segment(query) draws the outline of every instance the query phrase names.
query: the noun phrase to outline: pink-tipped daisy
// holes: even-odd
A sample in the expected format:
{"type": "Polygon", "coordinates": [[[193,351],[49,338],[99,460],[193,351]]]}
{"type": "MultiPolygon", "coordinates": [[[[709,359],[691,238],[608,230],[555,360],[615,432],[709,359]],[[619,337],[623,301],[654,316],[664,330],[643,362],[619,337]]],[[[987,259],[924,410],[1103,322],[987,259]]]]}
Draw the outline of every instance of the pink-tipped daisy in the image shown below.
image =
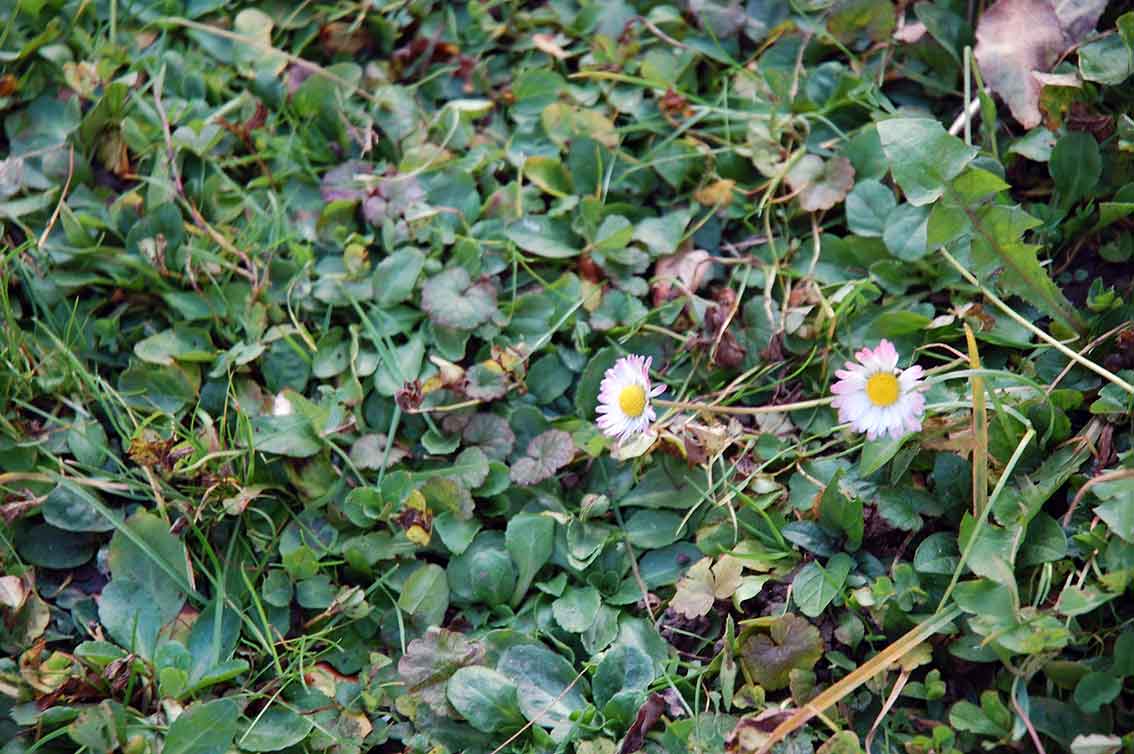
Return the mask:
{"type": "Polygon", "coordinates": [[[835,396],[831,405],[837,408],[840,421],[849,422],[854,430],[865,433],[870,441],[886,434],[897,440],[907,433],[920,430],[925,405],[923,371],[920,366],[914,365],[904,370],[897,370],[898,354],[892,343],[883,338],[874,349],[864,348],[855,354],[856,362],[847,361],[844,370],[835,371],[839,379],[830,390],[835,396]]]}
{"type": "Polygon", "coordinates": [[[613,366],[606,371],[600,387],[597,426],[607,435],[621,443],[635,435],[646,431],[657,417],[650,400],[665,391],[664,384],[652,388],[649,373],[652,358],[635,355],[631,355],[619,359],[613,366]]]}

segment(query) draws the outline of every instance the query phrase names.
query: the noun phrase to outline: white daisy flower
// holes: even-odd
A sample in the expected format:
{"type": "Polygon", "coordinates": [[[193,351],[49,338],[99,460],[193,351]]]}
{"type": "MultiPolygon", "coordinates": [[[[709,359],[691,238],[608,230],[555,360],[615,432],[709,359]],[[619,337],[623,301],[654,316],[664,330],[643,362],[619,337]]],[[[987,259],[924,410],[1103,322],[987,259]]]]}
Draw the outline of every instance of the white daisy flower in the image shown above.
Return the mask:
{"type": "Polygon", "coordinates": [[[652,358],[635,355],[630,355],[619,359],[605,374],[600,387],[597,426],[607,435],[621,443],[635,435],[646,431],[657,417],[650,400],[665,391],[665,385],[659,385],[652,388],[649,373],[652,358]]]}
{"type": "Polygon", "coordinates": [[[915,365],[903,370],[897,370],[898,354],[892,343],[883,338],[874,349],[864,348],[855,354],[858,363],[847,361],[844,369],[835,372],[839,379],[830,390],[835,396],[831,405],[837,408],[840,421],[849,422],[854,430],[865,433],[870,441],[886,434],[897,440],[907,433],[920,430],[925,405],[923,371],[920,366],[915,365]]]}

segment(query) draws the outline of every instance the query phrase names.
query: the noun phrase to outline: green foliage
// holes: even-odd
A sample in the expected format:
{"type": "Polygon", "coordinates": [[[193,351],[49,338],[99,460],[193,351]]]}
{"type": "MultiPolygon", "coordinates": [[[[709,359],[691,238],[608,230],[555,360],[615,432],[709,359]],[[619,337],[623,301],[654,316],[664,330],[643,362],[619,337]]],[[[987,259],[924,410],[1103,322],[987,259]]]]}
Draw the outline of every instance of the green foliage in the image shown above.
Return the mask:
{"type": "Polygon", "coordinates": [[[1127,690],[1134,674],[1134,490],[1132,478],[1134,127],[1124,86],[1134,68],[1134,15],[1099,0],[881,3],[864,0],[528,3],[297,4],[286,11],[205,1],[69,6],[53,0],[2,5],[0,243],[0,728],[12,753],[75,746],[93,752],[375,752],[756,752],[791,710],[821,711],[773,750],[949,752],[1033,748],[1093,754],[1132,748],[1127,690]],[[883,338],[929,373],[920,431],[864,441],[825,400],[845,360],[883,338]],[[603,376],[627,354],[651,357],[650,380],[665,388],[651,435],[618,445],[594,425],[603,376]]]}

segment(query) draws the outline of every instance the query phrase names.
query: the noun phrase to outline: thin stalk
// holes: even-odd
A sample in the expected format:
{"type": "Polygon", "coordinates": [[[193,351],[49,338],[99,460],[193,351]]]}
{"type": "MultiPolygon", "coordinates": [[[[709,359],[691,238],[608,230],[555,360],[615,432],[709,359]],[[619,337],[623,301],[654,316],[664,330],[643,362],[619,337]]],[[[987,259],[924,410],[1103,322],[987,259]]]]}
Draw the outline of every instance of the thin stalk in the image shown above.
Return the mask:
{"type": "Polygon", "coordinates": [[[1061,342],[1012,309],[1009,305],[988,289],[947,251],[943,248],[938,251],[968,282],[979,290],[981,294],[1018,324],[1074,362],[1090,370],[1134,396],[1134,386],[1112,372],[1084,357],[1061,342]]]}
{"type": "Polygon", "coordinates": [[[972,495],[974,516],[981,516],[987,503],[988,487],[988,428],[984,378],[980,375],[981,365],[975,337],[969,325],[965,322],[964,329],[972,373],[970,378],[973,407],[972,413],[973,443],[973,460],[972,495]]]}
{"type": "Polygon", "coordinates": [[[817,399],[777,405],[769,405],[754,407],[745,407],[710,405],[696,402],[674,401],[659,399],[654,399],[653,403],[661,407],[682,410],[691,410],[706,413],[733,415],[759,415],[783,413],[799,410],[805,410],[829,405],[833,397],[826,397],[817,399]]]}

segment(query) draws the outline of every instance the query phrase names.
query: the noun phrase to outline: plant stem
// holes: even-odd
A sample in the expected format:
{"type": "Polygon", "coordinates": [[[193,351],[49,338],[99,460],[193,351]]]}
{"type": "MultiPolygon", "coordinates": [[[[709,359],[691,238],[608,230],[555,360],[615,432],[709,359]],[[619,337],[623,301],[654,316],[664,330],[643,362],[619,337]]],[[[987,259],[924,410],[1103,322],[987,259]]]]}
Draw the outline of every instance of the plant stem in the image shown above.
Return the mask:
{"type": "Polygon", "coordinates": [[[832,401],[831,396],[817,399],[778,405],[767,405],[754,407],[742,406],[720,406],[691,402],[654,399],[654,403],[659,406],[665,408],[700,411],[706,413],[737,415],[757,415],[782,413],[819,407],[827,405],[832,401]]]}
{"type": "Polygon", "coordinates": [[[1092,371],[1128,393],[1134,394],[1134,386],[1120,377],[1076,352],[1016,312],[1005,302],[984,286],[946,250],[942,247],[939,251],[961,275],[990,301],[1014,321],[1076,363],[1092,371]]]}

